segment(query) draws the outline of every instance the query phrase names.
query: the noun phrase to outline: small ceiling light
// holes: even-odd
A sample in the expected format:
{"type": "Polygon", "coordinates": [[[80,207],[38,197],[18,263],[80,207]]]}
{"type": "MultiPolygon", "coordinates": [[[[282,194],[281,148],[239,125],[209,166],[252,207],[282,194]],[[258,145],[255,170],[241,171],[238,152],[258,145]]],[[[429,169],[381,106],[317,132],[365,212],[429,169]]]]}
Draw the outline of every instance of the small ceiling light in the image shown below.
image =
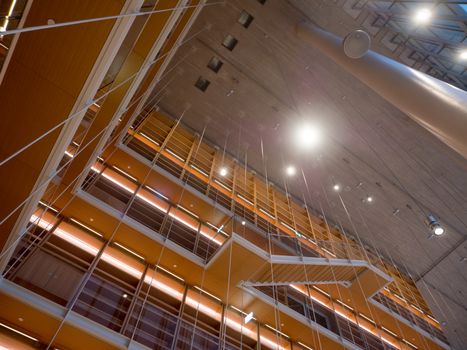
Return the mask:
{"type": "Polygon", "coordinates": [[[430,214],[429,214],[427,218],[428,225],[434,234],[434,235],[439,236],[445,233],[445,229],[443,228],[439,222],[439,221],[434,215],[430,214]]]}
{"type": "Polygon", "coordinates": [[[373,197],[371,196],[367,196],[366,201],[370,203],[373,202],[373,197]]]}
{"type": "Polygon", "coordinates": [[[467,50],[462,50],[464,51],[461,51],[459,55],[459,59],[463,60],[467,60],[467,50]]]}
{"type": "Polygon", "coordinates": [[[341,188],[339,184],[335,184],[333,187],[333,190],[337,192],[338,190],[339,192],[341,188]]]}
{"type": "Polygon", "coordinates": [[[310,148],[317,145],[320,142],[322,134],[320,129],[314,125],[310,125],[306,124],[301,126],[297,131],[295,137],[296,135],[296,141],[299,146],[305,148],[310,148]]]}
{"type": "Polygon", "coordinates": [[[242,220],[241,223],[242,226],[245,226],[246,225],[246,221],[244,220],[242,220]]]}
{"type": "Polygon", "coordinates": [[[286,174],[289,176],[294,176],[296,173],[296,168],[293,166],[288,166],[286,169],[286,174]]]}
{"type": "Polygon", "coordinates": [[[220,175],[224,177],[225,176],[228,174],[228,171],[226,167],[222,167],[219,172],[220,175]]]}
{"type": "Polygon", "coordinates": [[[432,16],[432,12],[428,9],[424,8],[417,11],[414,16],[414,21],[419,24],[423,24],[428,23],[432,16]]]}
{"type": "Polygon", "coordinates": [[[129,294],[125,293],[121,296],[126,299],[128,296],[128,295],[129,294]]]}

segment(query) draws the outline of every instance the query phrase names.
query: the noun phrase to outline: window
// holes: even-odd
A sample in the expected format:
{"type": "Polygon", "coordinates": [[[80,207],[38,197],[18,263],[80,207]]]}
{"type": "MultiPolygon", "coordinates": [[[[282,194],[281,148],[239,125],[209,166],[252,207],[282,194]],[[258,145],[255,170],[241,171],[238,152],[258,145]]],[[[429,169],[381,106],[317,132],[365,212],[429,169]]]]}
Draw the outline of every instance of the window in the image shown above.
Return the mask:
{"type": "Polygon", "coordinates": [[[209,85],[210,85],[210,81],[206,79],[202,78],[204,77],[199,77],[195,84],[196,87],[200,90],[204,92],[205,92],[209,85]]]}
{"type": "Polygon", "coordinates": [[[209,68],[216,73],[219,71],[223,64],[223,63],[218,57],[214,56],[213,56],[210,60],[207,66],[209,68]]]}
{"type": "Polygon", "coordinates": [[[222,45],[231,51],[234,49],[238,42],[238,40],[231,35],[229,33],[224,39],[222,43],[222,45]]]}
{"type": "Polygon", "coordinates": [[[243,10],[241,13],[239,18],[238,19],[238,23],[240,23],[243,27],[248,28],[252,22],[254,18],[254,17],[247,12],[243,10]]]}

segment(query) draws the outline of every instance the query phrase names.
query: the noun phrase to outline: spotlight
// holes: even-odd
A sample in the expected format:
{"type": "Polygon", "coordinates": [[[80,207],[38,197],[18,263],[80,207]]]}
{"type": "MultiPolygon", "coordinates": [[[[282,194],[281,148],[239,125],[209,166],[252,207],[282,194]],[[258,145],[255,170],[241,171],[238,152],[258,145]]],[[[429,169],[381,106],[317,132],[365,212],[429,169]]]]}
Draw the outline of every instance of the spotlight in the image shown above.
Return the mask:
{"type": "Polygon", "coordinates": [[[286,174],[289,176],[294,176],[296,173],[296,168],[293,166],[288,166],[286,169],[286,174]]]}
{"type": "Polygon", "coordinates": [[[460,52],[459,57],[460,60],[467,60],[467,50],[464,50],[460,52]]]}
{"type": "Polygon", "coordinates": [[[427,221],[428,225],[434,234],[434,235],[439,236],[445,233],[445,229],[443,228],[439,222],[439,221],[434,215],[430,214],[429,214],[427,218],[427,221]]]}
{"type": "Polygon", "coordinates": [[[341,188],[339,184],[335,184],[333,187],[333,190],[337,192],[338,190],[339,192],[341,188]]]}
{"type": "Polygon", "coordinates": [[[228,174],[228,171],[226,167],[222,167],[219,171],[219,174],[224,177],[225,176],[228,174]]]}
{"type": "Polygon", "coordinates": [[[299,146],[305,148],[310,148],[317,145],[321,139],[321,130],[314,125],[310,125],[306,124],[301,126],[296,133],[296,141],[299,146]]]}
{"type": "Polygon", "coordinates": [[[242,220],[241,223],[242,226],[245,226],[246,225],[246,221],[244,220],[242,220]]]}
{"type": "Polygon", "coordinates": [[[424,8],[417,11],[414,16],[414,20],[416,23],[423,24],[427,23],[431,18],[432,16],[432,12],[428,9],[424,8]]]}
{"type": "Polygon", "coordinates": [[[366,200],[368,200],[366,201],[370,203],[373,202],[373,197],[369,196],[367,196],[366,200]]]}
{"type": "Polygon", "coordinates": [[[121,296],[126,299],[128,296],[128,295],[129,294],[125,293],[121,296]]]}

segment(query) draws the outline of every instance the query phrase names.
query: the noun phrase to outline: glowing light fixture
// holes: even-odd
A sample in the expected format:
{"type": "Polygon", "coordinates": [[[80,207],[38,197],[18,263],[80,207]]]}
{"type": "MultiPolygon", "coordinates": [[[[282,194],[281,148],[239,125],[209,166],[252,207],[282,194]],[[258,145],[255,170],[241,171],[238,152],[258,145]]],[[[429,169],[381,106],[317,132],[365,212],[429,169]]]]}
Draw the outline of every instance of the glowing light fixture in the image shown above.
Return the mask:
{"type": "Polygon", "coordinates": [[[414,21],[419,24],[424,24],[430,21],[431,17],[432,17],[432,13],[429,9],[425,8],[422,8],[417,11],[414,16],[414,21]]]}
{"type": "Polygon", "coordinates": [[[293,166],[287,166],[286,170],[286,174],[289,176],[294,176],[296,173],[296,168],[293,166]]]}
{"type": "Polygon", "coordinates": [[[311,148],[317,145],[321,140],[322,132],[316,125],[306,124],[303,125],[297,130],[295,135],[297,144],[301,147],[306,149],[311,148]]]}
{"type": "Polygon", "coordinates": [[[434,235],[439,236],[445,233],[445,229],[443,228],[439,222],[439,220],[433,215],[431,214],[427,216],[428,225],[434,234],[434,235]]]}
{"type": "Polygon", "coordinates": [[[462,50],[464,51],[461,51],[459,55],[459,59],[463,60],[467,60],[467,50],[462,50]]]}
{"type": "Polygon", "coordinates": [[[241,223],[242,226],[245,226],[246,225],[246,221],[244,220],[242,220],[241,223]]]}
{"type": "Polygon", "coordinates": [[[335,184],[333,187],[333,190],[337,192],[340,191],[341,188],[339,184],[335,184]]]}
{"type": "Polygon", "coordinates": [[[219,171],[219,174],[224,177],[225,176],[228,174],[228,171],[226,167],[222,167],[219,171]]]}
{"type": "Polygon", "coordinates": [[[371,196],[367,196],[366,201],[370,203],[373,202],[373,197],[371,196]]]}

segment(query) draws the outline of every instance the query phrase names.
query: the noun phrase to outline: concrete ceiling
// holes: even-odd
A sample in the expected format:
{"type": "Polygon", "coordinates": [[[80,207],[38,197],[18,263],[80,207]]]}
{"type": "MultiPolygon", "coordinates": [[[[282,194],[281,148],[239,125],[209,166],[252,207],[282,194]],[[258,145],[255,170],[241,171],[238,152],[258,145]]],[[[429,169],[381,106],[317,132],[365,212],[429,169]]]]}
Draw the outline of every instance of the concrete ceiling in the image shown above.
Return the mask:
{"type": "MultiPolygon", "coordinates": [[[[172,62],[172,70],[159,85],[158,93],[163,95],[158,105],[175,119],[189,106],[181,122],[201,134],[205,128],[204,137],[254,169],[279,187],[286,188],[297,198],[304,200],[318,212],[322,210],[326,216],[408,271],[418,283],[438,319],[445,324],[445,330],[454,348],[467,350],[467,258],[467,161],[341,68],[297,39],[294,33],[294,23],[309,18],[340,36],[360,26],[339,6],[323,6],[319,1],[289,0],[266,0],[264,5],[255,0],[229,0],[226,5],[208,5],[202,12],[188,35],[189,40],[179,49],[172,62]],[[318,124],[324,131],[323,140],[317,148],[307,151],[299,150],[294,142],[293,131],[305,121],[318,124]],[[434,213],[448,229],[442,237],[431,237],[425,222],[428,213],[434,213]],[[284,166],[292,164],[303,169],[308,187],[301,176],[285,179],[284,166]],[[245,28],[237,22],[243,9],[254,17],[250,26],[245,28]],[[221,44],[228,33],[239,41],[231,52],[221,44]],[[206,66],[214,55],[224,63],[216,74],[206,66]],[[204,93],[194,86],[199,76],[211,82],[204,93]],[[332,189],[334,182],[342,185],[341,199],[332,189]],[[363,201],[369,194],[375,199],[371,204],[363,201]]],[[[391,55],[384,46],[376,45],[374,49],[384,54],[391,55]]]]}

